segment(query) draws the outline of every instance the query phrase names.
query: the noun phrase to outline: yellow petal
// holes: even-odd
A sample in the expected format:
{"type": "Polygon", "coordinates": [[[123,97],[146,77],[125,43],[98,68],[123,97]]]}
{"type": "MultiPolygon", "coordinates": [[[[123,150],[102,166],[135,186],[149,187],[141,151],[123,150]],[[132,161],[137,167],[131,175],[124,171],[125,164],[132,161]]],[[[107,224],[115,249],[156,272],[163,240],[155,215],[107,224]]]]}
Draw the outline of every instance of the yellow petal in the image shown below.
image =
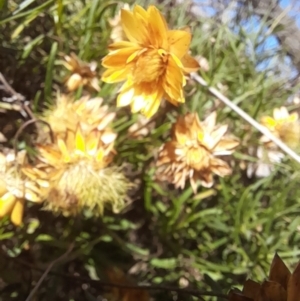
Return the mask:
{"type": "Polygon", "coordinates": [[[126,68],[123,68],[119,70],[111,69],[106,70],[103,74],[101,80],[107,83],[114,83],[124,81],[128,76],[128,72],[126,68]]]}
{"type": "Polygon", "coordinates": [[[40,145],[38,147],[39,154],[40,152],[40,157],[42,161],[51,165],[55,165],[58,160],[59,160],[61,156],[59,152],[56,150],[48,146],[44,146],[40,145]]]}
{"type": "Polygon", "coordinates": [[[118,41],[120,42],[116,42],[109,45],[108,48],[111,51],[118,50],[124,48],[132,48],[139,47],[136,44],[129,41],[118,41]]]}
{"type": "Polygon", "coordinates": [[[263,116],[265,117],[262,117],[261,122],[263,125],[270,129],[274,128],[277,124],[277,121],[271,117],[267,116],[263,116]]]}
{"type": "Polygon", "coordinates": [[[206,136],[204,140],[205,145],[211,150],[218,144],[226,132],[228,128],[228,125],[223,125],[217,128],[211,133],[207,135],[206,136]]]}
{"type": "Polygon", "coordinates": [[[166,94],[167,94],[170,99],[174,99],[177,102],[184,102],[183,90],[182,90],[184,78],[183,74],[181,70],[177,65],[171,56],[170,58],[169,56],[168,65],[162,83],[164,89],[166,94]]]}
{"type": "Polygon", "coordinates": [[[135,5],[133,9],[133,10],[134,15],[140,15],[140,17],[146,20],[148,18],[148,14],[146,10],[139,5],[135,5]]]}
{"type": "Polygon", "coordinates": [[[88,155],[93,156],[96,154],[98,148],[99,142],[99,138],[97,134],[96,136],[94,132],[90,135],[89,134],[89,139],[87,139],[86,144],[86,151],[88,155]],[[92,135],[93,133],[94,135],[92,135]]]}
{"type": "Polygon", "coordinates": [[[220,159],[216,158],[212,158],[211,160],[211,164],[210,168],[212,172],[221,177],[223,177],[231,174],[232,172],[232,171],[229,165],[224,161],[220,159]]]}
{"type": "Polygon", "coordinates": [[[117,107],[121,107],[129,105],[133,100],[134,94],[134,88],[129,86],[131,83],[127,81],[128,82],[125,82],[121,89],[121,91],[117,98],[117,107]]]}
{"type": "MultiPolygon", "coordinates": [[[[70,162],[71,158],[69,152],[65,143],[62,139],[58,139],[57,144],[62,154],[64,162],[70,162]]],[[[55,167],[55,164],[54,165],[55,167]]]]}
{"type": "Polygon", "coordinates": [[[143,26],[143,23],[139,22],[137,22],[138,20],[134,16],[132,12],[122,9],[121,12],[121,20],[123,29],[129,41],[139,43],[144,43],[147,41],[147,37],[146,32],[143,26]]]}
{"type": "Polygon", "coordinates": [[[11,212],[16,201],[16,200],[15,196],[8,192],[0,198],[0,218],[1,218],[11,212]]]}
{"type": "MultiPolygon", "coordinates": [[[[205,128],[206,132],[210,133],[214,130],[216,123],[217,116],[217,112],[215,111],[214,111],[208,115],[205,119],[203,123],[203,125],[205,128]]],[[[198,121],[199,126],[200,124],[199,117],[198,119],[197,117],[198,121]]]]}
{"type": "Polygon", "coordinates": [[[168,31],[168,40],[170,44],[170,53],[174,54],[175,55],[180,59],[186,54],[189,48],[191,40],[191,34],[188,32],[180,30],[172,30],[168,31]]]}
{"type": "Polygon", "coordinates": [[[185,67],[183,66],[181,61],[175,54],[171,53],[171,56],[174,61],[179,68],[182,69],[185,67]]]}
{"type": "Polygon", "coordinates": [[[213,153],[216,155],[220,155],[231,154],[235,148],[239,145],[239,141],[237,139],[225,138],[227,137],[223,138],[222,138],[215,147],[214,146],[213,153]]]}
{"type": "Polygon", "coordinates": [[[298,119],[298,114],[299,113],[295,112],[293,113],[288,117],[288,121],[291,122],[296,122],[298,119]]]}
{"type": "Polygon", "coordinates": [[[144,95],[135,95],[132,102],[131,103],[131,109],[132,113],[136,113],[142,110],[146,105],[146,101],[152,101],[152,95],[148,96],[144,95]]]}
{"type": "Polygon", "coordinates": [[[17,200],[11,214],[11,220],[14,225],[19,226],[22,222],[24,207],[24,200],[18,199],[17,200]]]}
{"type": "Polygon", "coordinates": [[[33,189],[29,190],[27,188],[27,191],[25,193],[25,199],[32,202],[37,203],[43,202],[42,201],[42,200],[39,194],[40,194],[40,191],[36,186],[34,190],[33,189]]]}
{"type": "Polygon", "coordinates": [[[103,150],[99,150],[96,156],[96,160],[97,162],[101,162],[103,160],[104,154],[103,150]]]}
{"type": "Polygon", "coordinates": [[[123,48],[112,52],[105,57],[103,58],[102,65],[107,68],[114,68],[119,69],[125,67],[128,59],[131,55],[135,54],[141,48],[137,47],[135,48],[123,48]]]}
{"type": "Polygon", "coordinates": [[[147,101],[146,106],[142,109],[142,113],[147,117],[145,118],[151,118],[157,111],[160,105],[162,96],[163,96],[163,91],[160,91],[156,93],[153,97],[148,100],[147,101]]]}
{"type": "Polygon", "coordinates": [[[86,149],[86,145],[85,140],[83,136],[83,134],[80,128],[78,128],[76,132],[75,141],[75,149],[83,153],[85,153],[86,149]]]}
{"type": "Polygon", "coordinates": [[[152,41],[151,41],[153,46],[157,48],[167,49],[168,45],[168,33],[167,35],[168,28],[164,18],[159,11],[155,6],[151,5],[148,9],[147,11],[149,16],[149,25],[151,32],[152,41]]]}

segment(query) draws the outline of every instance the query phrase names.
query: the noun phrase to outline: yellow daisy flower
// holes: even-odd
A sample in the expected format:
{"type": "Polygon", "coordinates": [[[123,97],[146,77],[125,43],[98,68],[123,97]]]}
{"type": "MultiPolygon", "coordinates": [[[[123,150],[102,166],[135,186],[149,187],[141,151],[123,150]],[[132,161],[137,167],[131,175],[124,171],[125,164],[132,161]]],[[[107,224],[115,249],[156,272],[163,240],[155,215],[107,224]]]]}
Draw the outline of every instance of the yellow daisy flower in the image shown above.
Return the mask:
{"type": "Polygon", "coordinates": [[[183,30],[169,30],[164,18],[158,10],[152,5],[146,10],[136,4],[132,12],[124,9],[121,10],[121,19],[124,31],[129,41],[122,41],[114,43],[109,46],[110,53],[103,60],[102,65],[107,69],[102,76],[102,80],[109,83],[125,82],[121,88],[117,100],[117,107],[131,105],[132,113],[141,111],[148,119],[156,113],[161,102],[162,98],[164,98],[174,105],[184,102],[183,87],[186,85],[185,74],[195,71],[199,68],[199,63],[187,53],[191,40],[191,36],[190,32],[183,30]]]}
{"type": "Polygon", "coordinates": [[[109,112],[109,108],[107,105],[103,105],[103,99],[99,97],[91,98],[88,96],[81,97],[80,99],[75,101],[72,96],[64,95],[58,95],[54,105],[44,112],[42,119],[48,123],[55,134],[61,133],[64,135],[67,129],[75,131],[79,122],[83,130],[88,130],[97,129],[101,131],[106,129],[109,124],[115,117],[115,112],[109,112]]]}
{"type": "Polygon", "coordinates": [[[231,173],[231,169],[226,162],[217,157],[231,154],[238,145],[238,141],[234,139],[223,137],[227,130],[227,125],[215,127],[216,117],[216,113],[214,112],[206,118],[204,122],[200,122],[197,113],[190,113],[179,117],[172,130],[173,134],[171,140],[163,145],[159,153],[157,164],[158,168],[157,173],[158,180],[166,180],[174,184],[176,188],[184,188],[186,180],[189,179],[195,194],[197,189],[197,180],[199,180],[204,187],[211,187],[213,184],[213,179],[212,172],[222,177],[231,173]]]}
{"type": "Polygon", "coordinates": [[[55,143],[47,145],[40,145],[37,147],[39,154],[39,162],[36,166],[23,168],[23,172],[31,179],[40,185],[40,190],[44,189],[47,198],[46,203],[46,208],[53,211],[59,211],[66,215],[75,214],[85,209],[87,209],[96,214],[102,214],[105,205],[111,205],[114,211],[118,211],[124,204],[124,199],[129,186],[126,177],[115,167],[108,167],[114,156],[115,152],[113,146],[116,135],[112,130],[107,129],[103,132],[96,129],[89,131],[83,131],[79,123],[76,131],[67,130],[64,137],[61,135],[57,136],[55,143]]]}
{"type": "MultiPolygon", "coordinates": [[[[296,112],[289,114],[289,113],[286,107],[282,107],[278,108],[275,108],[273,112],[273,117],[269,116],[262,116],[261,123],[270,130],[273,134],[279,138],[288,145],[293,148],[299,147],[300,137],[300,131],[299,118],[296,112]]],[[[264,136],[260,139],[264,144],[268,144],[271,148],[271,146],[275,147],[275,146],[268,137],[264,136]]]]}

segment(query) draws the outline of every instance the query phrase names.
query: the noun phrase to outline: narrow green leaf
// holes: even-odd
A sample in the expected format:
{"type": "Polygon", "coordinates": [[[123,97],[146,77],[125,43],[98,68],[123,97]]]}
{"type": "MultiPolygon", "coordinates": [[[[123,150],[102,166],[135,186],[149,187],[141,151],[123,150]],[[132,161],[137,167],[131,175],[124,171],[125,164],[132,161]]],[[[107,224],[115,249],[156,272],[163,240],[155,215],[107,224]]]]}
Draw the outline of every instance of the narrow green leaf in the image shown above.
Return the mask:
{"type": "Polygon", "coordinates": [[[53,74],[53,70],[56,56],[58,49],[58,43],[56,42],[55,41],[52,45],[50,53],[48,60],[46,76],[45,82],[45,86],[44,90],[45,98],[50,98],[52,89],[53,74]]]}

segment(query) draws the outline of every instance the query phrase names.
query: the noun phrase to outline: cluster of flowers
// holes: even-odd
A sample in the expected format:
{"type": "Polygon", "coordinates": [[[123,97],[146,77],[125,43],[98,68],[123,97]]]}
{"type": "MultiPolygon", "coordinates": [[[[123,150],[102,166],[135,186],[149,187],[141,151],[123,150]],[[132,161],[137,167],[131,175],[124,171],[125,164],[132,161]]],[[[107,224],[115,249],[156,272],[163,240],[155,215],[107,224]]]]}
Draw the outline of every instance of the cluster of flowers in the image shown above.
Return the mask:
{"type": "MultiPolygon", "coordinates": [[[[185,102],[183,88],[186,84],[186,79],[189,73],[199,70],[199,63],[188,54],[191,38],[191,34],[188,28],[180,30],[169,30],[164,18],[154,6],[150,6],[147,11],[137,5],[130,11],[127,4],[121,11],[110,23],[113,27],[111,37],[114,43],[109,46],[110,53],[103,59],[102,65],[107,68],[102,77],[103,81],[109,83],[124,82],[117,98],[117,107],[130,105],[132,113],[141,112],[146,118],[150,118],[157,112],[163,98],[176,106],[185,102]]],[[[193,189],[196,193],[198,179],[204,187],[211,187],[213,183],[212,173],[222,176],[230,174],[231,170],[226,162],[217,157],[231,154],[238,144],[237,139],[224,137],[228,126],[216,126],[216,112],[214,112],[201,123],[196,113],[189,113],[184,116],[179,116],[173,126],[171,140],[162,146],[159,152],[157,163],[157,179],[166,180],[174,184],[176,188],[184,188],[187,179],[189,179],[193,189]]],[[[78,72],[74,68],[72,72],[78,72]]],[[[92,77],[89,83],[91,85],[92,77]]]]}
{"type": "MultiPolygon", "coordinates": [[[[123,207],[126,194],[130,184],[118,167],[114,166],[112,162],[115,155],[114,144],[117,135],[109,126],[116,114],[108,109],[101,98],[92,98],[86,95],[77,100],[69,93],[68,95],[58,95],[56,103],[39,117],[51,128],[52,140],[36,144],[37,156],[34,160],[28,160],[24,151],[16,153],[11,151],[0,155],[1,188],[0,193],[0,217],[10,214],[12,222],[17,225],[21,224],[25,200],[45,204],[45,208],[65,214],[75,214],[85,209],[102,215],[105,205],[110,205],[116,212],[123,207]]],[[[199,69],[199,63],[188,54],[192,35],[188,29],[170,30],[163,16],[155,7],[151,6],[146,10],[137,5],[131,11],[127,8],[122,9],[119,15],[109,22],[114,26],[112,33],[113,44],[109,46],[109,54],[101,61],[106,70],[102,76],[102,81],[109,83],[123,82],[117,97],[117,108],[130,105],[132,113],[140,112],[147,118],[151,118],[158,111],[163,99],[176,106],[185,102],[183,89],[188,75],[199,69]]],[[[205,187],[213,186],[213,174],[223,176],[231,174],[231,167],[220,156],[230,155],[239,144],[237,139],[225,136],[228,127],[224,125],[216,125],[216,112],[212,112],[204,121],[200,121],[197,113],[188,113],[183,116],[179,116],[173,125],[171,139],[159,148],[157,163],[157,179],[170,182],[177,188],[184,188],[188,179],[195,193],[198,180],[205,187]]],[[[65,84],[70,93],[82,86],[100,92],[95,63],[83,63],[75,55],[65,56],[65,66],[72,73],[66,80],[65,84]]],[[[283,128],[283,119],[288,118],[290,123],[296,121],[296,115],[290,115],[281,108],[281,113],[288,114],[278,121],[278,110],[274,119],[264,118],[264,124],[274,131],[283,128]]],[[[271,147],[270,140],[262,142],[271,147]]],[[[50,129],[45,127],[44,132],[50,129]]]]}
{"type": "MultiPolygon", "coordinates": [[[[51,128],[52,141],[47,141],[36,145],[37,157],[32,165],[27,159],[25,151],[21,151],[16,154],[10,150],[6,155],[1,154],[1,180],[0,217],[10,213],[12,223],[16,225],[21,225],[25,200],[39,203],[44,202],[46,209],[62,213],[66,215],[75,214],[85,209],[91,211],[95,214],[102,214],[105,205],[110,204],[115,212],[122,208],[129,184],[125,176],[115,167],[110,164],[115,154],[114,143],[117,135],[109,126],[110,122],[115,118],[115,113],[109,111],[107,106],[102,106],[103,99],[83,97],[75,102],[71,96],[59,96],[56,104],[41,117],[51,128]]],[[[43,132],[47,131],[46,126],[43,132]]]]}

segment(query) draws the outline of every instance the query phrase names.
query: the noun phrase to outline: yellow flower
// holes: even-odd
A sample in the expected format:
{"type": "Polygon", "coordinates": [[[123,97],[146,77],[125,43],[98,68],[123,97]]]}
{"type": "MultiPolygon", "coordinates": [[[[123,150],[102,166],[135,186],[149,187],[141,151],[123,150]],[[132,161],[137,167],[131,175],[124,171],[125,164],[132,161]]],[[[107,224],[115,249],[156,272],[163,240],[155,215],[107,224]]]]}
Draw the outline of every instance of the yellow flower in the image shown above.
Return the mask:
{"type": "Polygon", "coordinates": [[[180,116],[177,121],[173,126],[172,133],[172,140],[163,145],[160,151],[157,164],[158,168],[157,173],[159,179],[168,181],[174,184],[176,188],[184,188],[186,180],[189,179],[195,193],[197,189],[197,180],[200,180],[201,184],[206,187],[211,187],[213,184],[213,179],[212,172],[222,177],[231,173],[231,169],[227,163],[216,156],[230,155],[239,144],[237,140],[223,137],[227,130],[227,125],[215,127],[216,117],[216,113],[214,112],[206,118],[204,122],[200,122],[197,113],[190,113],[184,116],[180,116]]]}
{"type": "Polygon", "coordinates": [[[118,211],[123,205],[127,189],[129,185],[124,175],[115,167],[107,167],[112,160],[115,154],[113,146],[116,135],[112,130],[108,129],[101,131],[94,129],[90,131],[83,131],[79,123],[76,131],[67,130],[64,136],[58,135],[54,144],[44,145],[37,146],[39,153],[39,162],[36,166],[24,168],[23,171],[28,177],[37,182],[44,191],[47,197],[46,204],[46,208],[53,211],[59,211],[66,215],[78,213],[84,209],[88,209],[95,214],[102,214],[105,205],[111,205],[114,211],[118,211]]]}
{"type": "Polygon", "coordinates": [[[34,202],[41,202],[42,200],[40,197],[40,192],[38,188],[35,183],[25,178],[19,169],[25,162],[26,153],[24,151],[18,152],[16,158],[13,151],[9,151],[6,155],[0,152],[0,218],[6,215],[10,215],[10,219],[14,225],[19,226],[22,222],[25,200],[28,200],[34,202]]]}
{"type": "Polygon", "coordinates": [[[244,285],[243,290],[234,289],[229,292],[228,301],[233,301],[298,301],[300,296],[299,292],[300,272],[300,265],[299,263],[292,274],[284,263],[280,257],[276,254],[271,265],[269,276],[269,280],[265,280],[262,284],[260,284],[251,280],[247,280],[244,285]]]}
{"type": "Polygon", "coordinates": [[[75,131],[79,122],[83,130],[88,130],[97,129],[101,131],[105,129],[108,125],[115,117],[115,113],[108,111],[108,106],[106,105],[102,106],[103,100],[102,98],[98,97],[90,99],[88,96],[81,97],[80,99],[75,101],[72,97],[65,95],[58,95],[55,105],[46,110],[42,119],[48,123],[55,134],[63,133],[63,136],[67,129],[75,131]]]}
{"type": "Polygon", "coordinates": [[[199,68],[199,64],[187,53],[191,40],[191,35],[188,31],[182,30],[169,30],[164,18],[154,6],[151,6],[146,10],[136,4],[132,12],[122,9],[121,12],[121,19],[124,31],[129,41],[122,41],[114,43],[109,46],[110,52],[103,60],[102,64],[107,69],[102,76],[102,80],[109,83],[125,82],[121,88],[117,100],[117,107],[131,105],[132,113],[141,111],[148,119],[156,113],[163,97],[174,105],[184,102],[183,87],[186,85],[185,74],[195,71],[199,68]]]}
{"type": "MultiPolygon", "coordinates": [[[[275,108],[273,112],[273,117],[267,116],[262,116],[261,123],[270,130],[273,134],[279,138],[288,145],[293,148],[295,148],[299,145],[300,139],[300,127],[298,119],[298,114],[296,113],[289,114],[289,113],[286,107],[279,108],[275,108]]],[[[273,143],[265,135],[260,139],[264,143],[274,147],[273,143]]]]}
{"type": "MultiPolygon", "coordinates": [[[[119,11],[117,15],[113,18],[109,19],[109,23],[112,28],[112,30],[110,36],[110,37],[113,42],[126,41],[127,39],[127,38],[123,29],[121,19],[121,11],[119,11]]],[[[127,2],[123,5],[123,9],[128,10],[129,12],[130,8],[127,2]]]]}
{"type": "Polygon", "coordinates": [[[80,86],[86,86],[100,92],[96,70],[97,66],[95,62],[90,63],[90,64],[80,61],[78,57],[73,53],[71,53],[70,56],[65,56],[65,60],[64,65],[71,73],[67,78],[65,82],[66,87],[69,91],[73,91],[77,90],[80,86]]]}

